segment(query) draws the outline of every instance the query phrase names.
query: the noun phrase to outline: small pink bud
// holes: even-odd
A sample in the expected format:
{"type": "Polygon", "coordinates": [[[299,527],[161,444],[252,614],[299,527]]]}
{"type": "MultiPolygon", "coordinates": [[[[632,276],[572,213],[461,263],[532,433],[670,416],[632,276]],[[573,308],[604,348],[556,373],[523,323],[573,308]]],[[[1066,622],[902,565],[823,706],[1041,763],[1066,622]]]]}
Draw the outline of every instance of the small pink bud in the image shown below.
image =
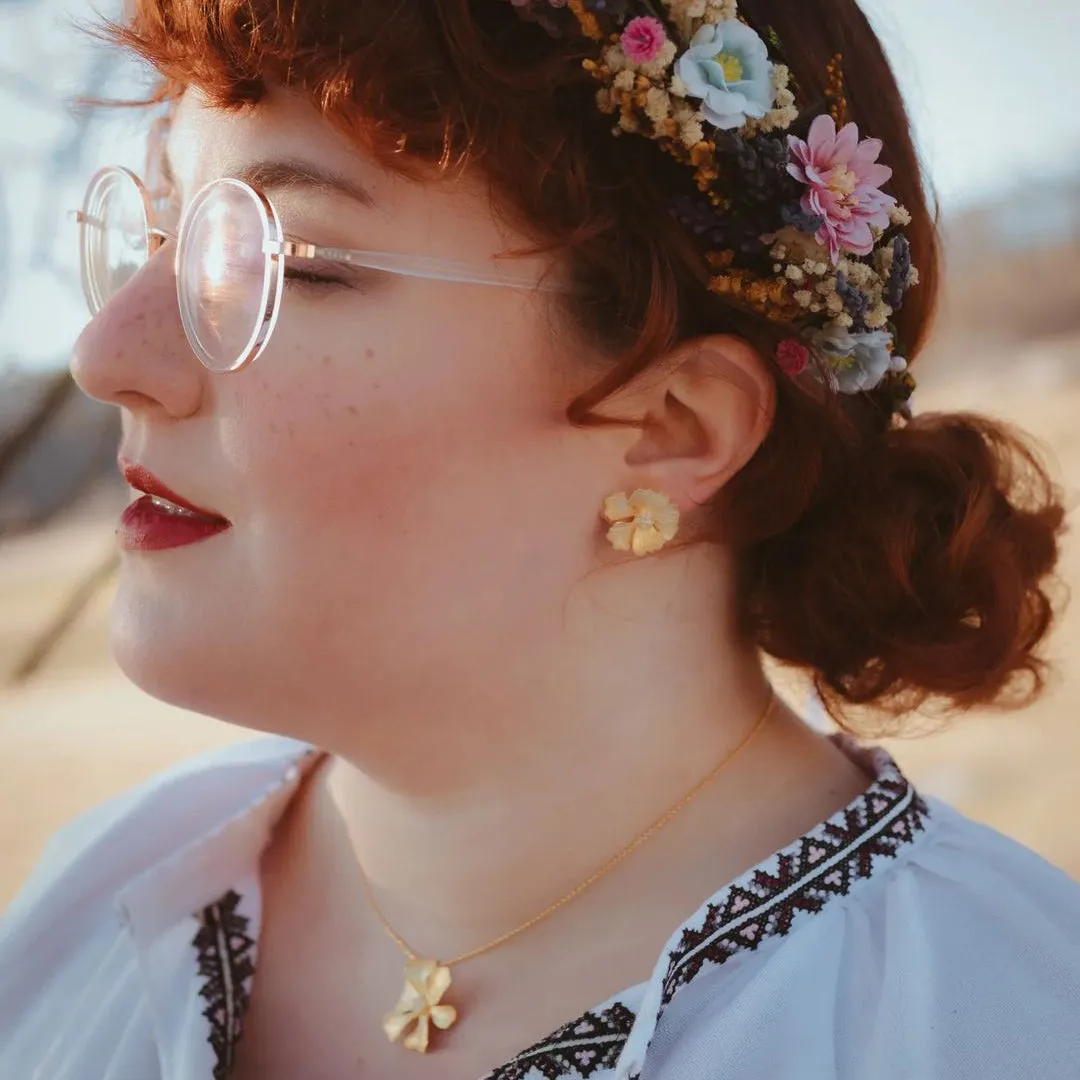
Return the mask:
{"type": "Polygon", "coordinates": [[[633,64],[644,64],[650,62],[659,54],[667,40],[665,30],[661,22],[655,18],[647,16],[640,16],[631,20],[625,27],[621,36],[621,45],[626,56],[633,64]]]}
{"type": "Polygon", "coordinates": [[[797,376],[805,369],[809,361],[810,355],[808,348],[801,343],[793,339],[786,339],[779,344],[776,354],[777,363],[781,370],[790,376],[797,376]]]}

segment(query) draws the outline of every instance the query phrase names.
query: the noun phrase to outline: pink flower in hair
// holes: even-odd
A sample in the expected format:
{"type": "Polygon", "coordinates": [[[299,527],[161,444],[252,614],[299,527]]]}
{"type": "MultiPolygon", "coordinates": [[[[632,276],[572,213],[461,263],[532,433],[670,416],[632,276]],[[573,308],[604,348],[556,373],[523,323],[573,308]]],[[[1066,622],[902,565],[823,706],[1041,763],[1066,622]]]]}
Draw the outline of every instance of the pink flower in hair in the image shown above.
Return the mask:
{"type": "Polygon", "coordinates": [[[793,339],[785,339],[779,344],[776,354],[777,363],[781,370],[790,376],[797,376],[805,369],[809,361],[810,355],[808,348],[801,343],[793,339]]]}
{"type": "Polygon", "coordinates": [[[628,22],[621,36],[621,44],[626,57],[634,64],[645,64],[656,58],[663,48],[667,40],[666,33],[663,25],[658,19],[647,16],[639,16],[628,22]]]}
{"type": "Polygon", "coordinates": [[[814,236],[818,242],[828,247],[833,264],[838,264],[841,250],[860,255],[871,254],[875,243],[871,227],[885,229],[889,224],[889,211],[897,201],[879,189],[892,175],[892,169],[877,162],[883,144],[877,139],[860,140],[857,125],[850,122],[838,132],[830,114],[815,118],[805,141],[793,136],[788,137],[792,159],[787,172],[810,188],[800,201],[805,213],[824,220],[814,236]]]}

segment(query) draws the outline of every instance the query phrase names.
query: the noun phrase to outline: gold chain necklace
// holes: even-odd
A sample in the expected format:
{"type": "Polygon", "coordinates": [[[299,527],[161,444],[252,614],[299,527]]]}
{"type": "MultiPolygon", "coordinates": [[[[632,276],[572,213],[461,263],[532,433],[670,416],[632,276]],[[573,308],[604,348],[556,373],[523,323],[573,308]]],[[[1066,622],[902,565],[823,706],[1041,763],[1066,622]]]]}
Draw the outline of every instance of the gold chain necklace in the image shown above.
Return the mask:
{"type": "Polygon", "coordinates": [[[770,690],[768,702],[757,721],[741,742],[681,799],[584,881],[532,918],[481,946],[444,961],[421,958],[391,926],[379,907],[362,866],[357,864],[365,894],[375,916],[385,931],[405,955],[404,973],[405,985],[395,1009],[384,1016],[383,1029],[392,1043],[404,1035],[402,1046],[424,1054],[428,1050],[431,1026],[446,1030],[457,1021],[457,1009],[441,1001],[451,982],[450,967],[487,953],[518,936],[572,901],[620,863],[667,824],[741,752],[762,727],[776,702],[775,694],[770,690]]]}

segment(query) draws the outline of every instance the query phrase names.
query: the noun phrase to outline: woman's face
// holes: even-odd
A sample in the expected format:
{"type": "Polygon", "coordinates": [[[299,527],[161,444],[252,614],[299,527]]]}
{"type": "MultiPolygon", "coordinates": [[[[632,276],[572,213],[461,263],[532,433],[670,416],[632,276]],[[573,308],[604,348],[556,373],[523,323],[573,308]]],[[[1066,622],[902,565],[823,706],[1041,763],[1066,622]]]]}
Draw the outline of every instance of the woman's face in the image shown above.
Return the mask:
{"type": "MultiPolygon", "coordinates": [[[[566,597],[597,557],[598,508],[614,482],[609,436],[574,429],[565,420],[569,338],[559,333],[543,293],[369,273],[347,286],[287,282],[280,317],[268,348],[254,363],[234,374],[211,374],[194,357],[180,325],[170,244],[154,257],[98,314],[75,345],[72,371],[85,392],[122,408],[122,457],[150,471],[185,500],[225,516],[232,527],[200,542],[158,551],[125,551],[114,619],[114,645],[120,664],[134,681],[163,699],[241,723],[297,731],[297,710],[342,712],[438,689],[473,667],[524,653],[563,618],[566,597]]],[[[362,157],[304,101],[280,92],[253,110],[226,114],[189,91],[177,108],[168,143],[181,207],[202,184],[258,163],[292,161],[345,175],[369,191],[372,205],[311,185],[266,186],[287,232],[318,244],[481,261],[525,241],[498,218],[476,178],[421,184],[393,176],[362,157]]]]}

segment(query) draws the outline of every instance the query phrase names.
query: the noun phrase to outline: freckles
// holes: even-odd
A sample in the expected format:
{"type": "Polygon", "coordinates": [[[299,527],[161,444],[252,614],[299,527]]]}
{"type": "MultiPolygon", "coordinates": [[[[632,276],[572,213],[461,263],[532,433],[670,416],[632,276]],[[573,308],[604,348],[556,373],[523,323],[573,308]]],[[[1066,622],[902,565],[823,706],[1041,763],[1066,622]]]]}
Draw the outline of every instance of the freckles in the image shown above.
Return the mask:
{"type": "Polygon", "coordinates": [[[136,334],[139,335],[138,349],[144,350],[154,338],[153,328],[147,326],[147,313],[145,309],[140,309],[129,314],[120,325],[117,336],[120,341],[130,336],[134,338],[136,334]]]}
{"type": "Polygon", "coordinates": [[[283,392],[279,389],[275,389],[271,383],[265,379],[259,380],[264,397],[272,395],[275,399],[279,401],[283,400],[283,392]]]}

